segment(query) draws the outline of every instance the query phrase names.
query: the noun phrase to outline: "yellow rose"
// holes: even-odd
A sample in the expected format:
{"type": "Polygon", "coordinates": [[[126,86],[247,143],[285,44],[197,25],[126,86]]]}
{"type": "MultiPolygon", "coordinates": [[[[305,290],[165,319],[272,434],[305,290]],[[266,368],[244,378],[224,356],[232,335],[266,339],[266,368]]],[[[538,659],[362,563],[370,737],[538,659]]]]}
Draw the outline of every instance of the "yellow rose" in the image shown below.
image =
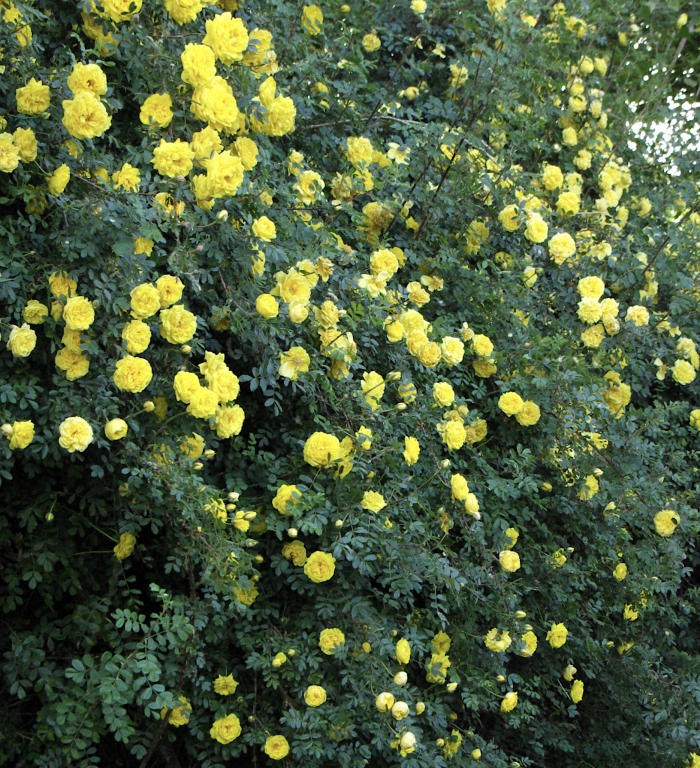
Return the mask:
{"type": "Polygon", "coordinates": [[[197,418],[208,419],[214,416],[217,410],[219,404],[217,395],[206,388],[201,387],[192,394],[190,402],[186,411],[197,418]]]}
{"type": "Polygon", "coordinates": [[[450,406],[454,400],[454,391],[451,385],[446,382],[436,382],[433,386],[433,397],[437,405],[444,407],[450,406]]]}
{"type": "Polygon", "coordinates": [[[67,85],[74,95],[86,91],[98,97],[105,94],[107,90],[107,80],[104,72],[99,65],[92,63],[85,64],[81,62],[76,62],[73,67],[71,74],[67,77],[67,85]]]}
{"type": "Polygon", "coordinates": [[[232,152],[241,160],[244,170],[248,171],[253,169],[257,164],[258,151],[257,146],[253,140],[247,137],[239,137],[232,146],[232,152]]]}
{"type": "Polygon", "coordinates": [[[60,434],[59,443],[63,448],[72,453],[76,451],[83,452],[90,444],[93,440],[93,432],[91,426],[81,417],[68,417],[60,424],[59,429],[60,434]]]}
{"type": "Polygon", "coordinates": [[[191,340],[195,334],[197,329],[197,319],[194,314],[185,309],[183,305],[178,304],[168,309],[161,310],[160,315],[160,335],[169,342],[175,344],[183,344],[191,340]]]}
{"type": "Polygon", "coordinates": [[[66,164],[63,164],[55,170],[47,182],[48,190],[51,195],[56,196],[60,195],[65,189],[70,179],[70,170],[66,164]]]}
{"type": "Polygon", "coordinates": [[[498,407],[508,416],[517,415],[523,408],[524,402],[518,394],[514,392],[508,392],[501,395],[498,402],[498,407]]]}
{"type": "Polygon", "coordinates": [[[548,632],[546,638],[552,648],[558,648],[564,645],[567,639],[568,631],[564,624],[560,623],[558,624],[552,624],[551,628],[548,632]]]}
{"type": "Polygon", "coordinates": [[[173,115],[172,108],[172,100],[169,94],[154,94],[148,97],[141,106],[140,113],[140,122],[150,128],[164,128],[168,126],[172,120],[173,115]]]}
{"type": "Polygon", "coordinates": [[[32,330],[26,322],[20,327],[13,325],[10,326],[11,330],[7,343],[7,349],[11,351],[12,356],[22,358],[26,357],[32,352],[36,345],[37,337],[36,332],[32,330]]]}
{"type": "Polygon", "coordinates": [[[151,338],[151,330],[149,326],[141,320],[135,320],[127,322],[122,331],[121,338],[126,341],[126,351],[130,354],[139,354],[143,352],[148,348],[151,338]]]}
{"type": "Polygon", "coordinates": [[[304,694],[304,699],[308,706],[317,707],[324,703],[325,703],[327,697],[325,689],[323,687],[316,685],[311,685],[306,690],[304,694]]]}
{"type": "Polygon", "coordinates": [[[534,213],[529,216],[527,226],[525,232],[525,237],[532,242],[537,243],[542,243],[547,238],[548,230],[548,226],[539,213],[534,213]]]}
{"type": "Polygon", "coordinates": [[[49,277],[49,282],[51,293],[58,298],[62,296],[69,298],[74,295],[77,288],[77,284],[75,280],[69,279],[63,271],[58,273],[52,273],[49,277]]]}
{"type": "Polygon", "coordinates": [[[113,375],[113,380],[118,389],[133,393],[137,393],[143,391],[148,385],[152,378],[152,369],[150,363],[146,360],[141,358],[128,355],[116,362],[116,369],[113,375]]]}
{"type": "Polygon", "coordinates": [[[166,308],[177,302],[181,299],[184,287],[182,282],[179,277],[166,274],[159,277],[156,282],[156,287],[158,291],[160,300],[160,308],[166,308]]]}
{"type": "Polygon", "coordinates": [[[276,238],[276,228],[274,223],[265,215],[254,221],[252,227],[252,232],[255,237],[265,242],[269,242],[276,238]]]}
{"type": "Polygon", "coordinates": [[[15,146],[12,134],[6,133],[0,133],[0,172],[10,173],[18,167],[20,160],[19,149],[15,146]]]}
{"type": "Polygon", "coordinates": [[[218,676],[214,683],[214,689],[217,694],[226,696],[231,695],[235,692],[239,684],[238,682],[234,680],[233,675],[229,674],[228,676],[218,676]]]}
{"type": "Polygon", "coordinates": [[[232,714],[216,720],[213,724],[210,730],[210,737],[222,744],[228,744],[235,740],[242,732],[239,719],[235,714],[232,714]]]}
{"type": "Polygon", "coordinates": [[[481,334],[473,335],[472,342],[472,347],[475,353],[481,357],[489,357],[492,355],[494,347],[490,339],[486,336],[481,334]]]}
{"type": "Polygon", "coordinates": [[[296,566],[302,566],[306,562],[307,556],[306,550],[304,544],[297,540],[286,543],[282,548],[282,554],[284,558],[291,561],[296,566]]]}
{"type": "Polygon", "coordinates": [[[517,571],[520,567],[520,558],[518,554],[509,550],[504,550],[499,555],[499,561],[503,570],[509,573],[517,571]]]}
{"type": "Polygon", "coordinates": [[[33,324],[43,324],[49,313],[48,307],[45,305],[37,301],[32,299],[27,304],[23,311],[22,316],[26,323],[33,324]]]}
{"type": "Polygon", "coordinates": [[[111,127],[111,120],[102,101],[91,92],[84,91],[79,93],[71,100],[64,100],[62,104],[64,112],[62,121],[65,128],[72,137],[79,139],[92,139],[100,136],[111,127]]]}
{"type": "Polygon", "coordinates": [[[335,570],[335,559],[332,555],[319,551],[315,551],[307,559],[304,565],[304,572],[314,583],[321,583],[330,580],[334,574],[335,570]]]}
{"type": "Polygon", "coordinates": [[[86,375],[89,369],[89,361],[87,357],[66,347],[59,350],[55,357],[55,365],[61,370],[65,371],[67,380],[72,381],[86,375]]]}
{"type": "Polygon", "coordinates": [[[269,319],[277,316],[279,312],[279,305],[274,296],[265,293],[259,295],[256,300],[256,311],[264,318],[269,319]]]}
{"type": "Polygon", "coordinates": [[[362,41],[362,45],[364,49],[368,52],[373,52],[377,50],[381,47],[381,40],[375,33],[369,33],[363,37],[362,41]]]}
{"type": "Polygon", "coordinates": [[[11,450],[24,449],[33,441],[35,429],[34,425],[32,421],[15,421],[11,426],[11,430],[9,434],[9,446],[11,450]]]}
{"type": "Polygon", "coordinates": [[[202,0],[164,0],[165,9],[171,17],[177,24],[182,25],[194,20],[197,16],[204,6],[202,0]]]}
{"type": "Polygon", "coordinates": [[[121,561],[125,559],[131,555],[135,547],[136,539],[130,532],[121,533],[120,539],[116,546],[113,549],[116,558],[121,561]]]}
{"type": "Polygon", "coordinates": [[[18,127],[14,132],[12,136],[14,145],[18,152],[20,161],[25,163],[34,161],[37,157],[38,147],[36,136],[31,128],[26,128],[18,127]]]}
{"type": "Polygon", "coordinates": [[[460,364],[464,356],[464,345],[462,341],[455,337],[451,337],[444,337],[440,346],[441,348],[442,362],[451,367],[460,364]]]}
{"type": "Polygon", "coordinates": [[[72,330],[79,331],[86,330],[93,323],[95,315],[92,303],[84,297],[80,296],[73,296],[67,300],[63,313],[63,318],[66,322],[67,326],[72,330]]]}
{"type": "Polygon", "coordinates": [[[273,507],[278,510],[281,514],[287,514],[287,503],[297,504],[300,502],[302,494],[298,489],[296,485],[290,485],[284,484],[279,487],[276,493],[275,497],[272,502],[273,507]]]}
{"type": "Polygon", "coordinates": [[[315,432],[306,440],[303,452],[305,461],[312,466],[317,467],[325,467],[337,460],[340,455],[340,442],[335,436],[321,432],[315,432]]]}
{"type": "Polygon", "coordinates": [[[17,111],[23,114],[32,115],[44,113],[48,108],[50,103],[50,88],[33,78],[26,84],[28,85],[16,89],[17,111]]]}
{"type": "Polygon", "coordinates": [[[289,743],[283,735],[275,735],[267,738],[264,747],[264,751],[272,760],[281,760],[288,755],[290,750],[289,743]]]}
{"type": "Polygon", "coordinates": [[[680,521],[680,517],[674,510],[662,510],[655,515],[654,520],[655,529],[658,534],[664,537],[668,537],[672,535],[680,521]]]}
{"type": "Polygon", "coordinates": [[[533,426],[539,421],[541,414],[539,406],[532,401],[527,400],[523,402],[522,408],[515,416],[518,423],[524,426],[533,426]]]}
{"type": "Polygon", "coordinates": [[[174,388],[177,400],[189,404],[193,396],[201,387],[199,379],[196,374],[191,372],[179,371],[174,378],[174,388]]]}
{"type": "Polygon", "coordinates": [[[398,662],[404,665],[408,664],[410,662],[411,650],[409,642],[405,638],[397,641],[395,652],[395,656],[398,662]]]}
{"type": "Polygon", "coordinates": [[[118,440],[126,436],[128,430],[128,426],[126,422],[118,417],[107,422],[104,429],[106,437],[111,441],[118,440]]]}
{"type": "Polygon", "coordinates": [[[467,434],[464,425],[459,421],[451,420],[447,422],[444,422],[438,426],[444,444],[451,450],[459,450],[463,445],[466,439],[467,434]]]}
{"type": "Polygon", "coordinates": [[[145,283],[136,287],[130,291],[132,316],[137,319],[145,319],[155,314],[160,308],[160,294],[157,288],[149,283],[145,283]]]}
{"type": "MultiPolygon", "coordinates": [[[[195,87],[206,85],[211,82],[216,75],[216,58],[214,52],[209,46],[196,43],[188,43],[185,47],[180,56],[183,69],[181,77],[183,81],[195,87]]],[[[199,6],[199,0],[195,1],[199,6]]]]}
{"type": "Polygon", "coordinates": [[[229,65],[236,61],[240,61],[248,46],[249,36],[242,19],[233,17],[230,11],[216,15],[213,19],[206,20],[206,34],[202,41],[204,45],[211,47],[218,59],[224,64],[229,65]]]}
{"type": "Polygon", "coordinates": [[[215,412],[215,429],[218,436],[223,439],[229,438],[240,433],[245,418],[245,414],[242,408],[238,404],[231,407],[219,406],[215,412]]]}
{"type": "Polygon", "coordinates": [[[308,6],[304,6],[302,13],[302,27],[307,34],[314,36],[319,34],[323,20],[323,14],[320,8],[317,5],[313,4],[308,6]]]}
{"type": "Polygon", "coordinates": [[[502,700],[500,708],[502,713],[507,713],[513,710],[517,706],[518,700],[518,696],[517,692],[508,692],[502,700]]]}
{"type": "Polygon", "coordinates": [[[345,644],[345,635],[339,628],[329,628],[322,631],[319,638],[319,646],[324,654],[329,655],[333,655],[335,652],[337,647],[345,644]]]}

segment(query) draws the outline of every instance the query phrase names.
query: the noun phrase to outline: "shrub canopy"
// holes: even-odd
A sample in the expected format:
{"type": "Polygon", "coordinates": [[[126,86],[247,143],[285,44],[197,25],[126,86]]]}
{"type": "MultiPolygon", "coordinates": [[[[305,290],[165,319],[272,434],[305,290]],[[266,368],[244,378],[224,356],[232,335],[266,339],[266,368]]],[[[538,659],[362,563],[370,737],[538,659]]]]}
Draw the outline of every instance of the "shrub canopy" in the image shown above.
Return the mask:
{"type": "Polygon", "coordinates": [[[244,765],[282,761],[291,766],[539,766],[700,765],[698,509],[700,277],[695,156],[687,148],[694,74],[694,23],[674,4],[429,0],[312,5],[269,0],[111,0],[3,2],[1,8],[0,216],[0,466],[4,511],[0,524],[3,684],[0,762],[16,765],[244,765]]]}

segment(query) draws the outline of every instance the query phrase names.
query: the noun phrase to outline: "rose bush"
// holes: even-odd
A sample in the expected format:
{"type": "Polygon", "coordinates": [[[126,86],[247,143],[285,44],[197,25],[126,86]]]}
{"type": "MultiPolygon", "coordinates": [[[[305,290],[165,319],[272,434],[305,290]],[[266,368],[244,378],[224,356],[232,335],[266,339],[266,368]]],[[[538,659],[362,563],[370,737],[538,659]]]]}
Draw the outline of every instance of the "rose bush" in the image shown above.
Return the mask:
{"type": "Polygon", "coordinates": [[[341,4],[181,0],[6,0],[0,4],[3,106],[0,112],[0,473],[4,505],[0,526],[2,709],[0,763],[29,765],[324,765],[493,766],[700,764],[698,537],[700,217],[690,109],[676,109],[694,90],[697,7],[596,2],[542,5],[505,0],[341,4]]]}

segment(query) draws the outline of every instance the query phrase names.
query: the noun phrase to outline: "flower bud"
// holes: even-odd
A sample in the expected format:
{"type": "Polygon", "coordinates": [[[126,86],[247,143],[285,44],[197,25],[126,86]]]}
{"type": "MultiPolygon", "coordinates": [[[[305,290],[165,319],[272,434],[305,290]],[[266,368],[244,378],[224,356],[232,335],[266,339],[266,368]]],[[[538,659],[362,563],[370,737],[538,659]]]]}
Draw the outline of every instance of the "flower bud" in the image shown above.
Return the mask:
{"type": "Polygon", "coordinates": [[[577,668],[570,664],[565,667],[562,677],[566,680],[570,682],[572,681],[577,672],[577,668]]]}
{"type": "Polygon", "coordinates": [[[292,648],[287,651],[287,655],[291,657],[292,657],[296,654],[296,650],[293,648],[292,648]]]}
{"type": "Polygon", "coordinates": [[[143,410],[147,412],[152,412],[155,408],[155,404],[151,400],[147,401],[143,404],[143,410]]]}
{"type": "Polygon", "coordinates": [[[505,677],[502,675],[498,675],[496,679],[498,681],[496,682],[501,682],[501,683],[505,681],[505,677]]]}
{"type": "Polygon", "coordinates": [[[445,740],[441,738],[436,741],[436,746],[439,748],[443,747],[445,743],[445,740]]]}
{"type": "Polygon", "coordinates": [[[221,221],[227,221],[228,217],[229,217],[229,213],[226,209],[222,209],[217,215],[217,219],[221,221]]]}
{"type": "Polygon", "coordinates": [[[526,632],[527,631],[532,631],[533,629],[532,625],[528,624],[526,624],[524,628],[526,632]]]}
{"type": "Polygon", "coordinates": [[[386,377],[386,381],[396,381],[402,378],[402,373],[399,371],[393,371],[389,373],[388,373],[386,377]]]}
{"type": "Polygon", "coordinates": [[[425,706],[424,702],[420,701],[416,703],[415,707],[416,715],[418,715],[422,714],[425,710],[425,706]]]}
{"type": "Polygon", "coordinates": [[[335,522],[335,526],[336,528],[340,528],[343,526],[343,522],[341,519],[337,519],[335,522]]]}
{"type": "Polygon", "coordinates": [[[459,684],[457,682],[453,682],[448,684],[447,684],[446,688],[447,692],[454,692],[459,684]]]}
{"type": "Polygon", "coordinates": [[[449,459],[444,459],[441,465],[442,469],[446,469],[450,467],[451,463],[449,459]]]}
{"type": "Polygon", "coordinates": [[[231,503],[227,504],[226,505],[226,510],[229,511],[235,511],[236,507],[236,505],[231,503]]]}
{"type": "Polygon", "coordinates": [[[456,713],[452,712],[449,714],[449,718],[453,721],[455,721],[458,719],[458,715],[456,713]]]}
{"type": "Polygon", "coordinates": [[[240,497],[240,494],[237,492],[229,492],[227,497],[233,501],[237,501],[240,497]]]}
{"type": "Polygon", "coordinates": [[[215,451],[212,449],[207,449],[204,453],[203,455],[208,459],[213,458],[215,455],[215,451]]]}
{"type": "Polygon", "coordinates": [[[288,529],[287,533],[290,538],[296,538],[298,534],[298,530],[295,528],[292,528],[288,529]]]}
{"type": "Polygon", "coordinates": [[[257,513],[254,511],[249,511],[244,514],[244,519],[248,521],[252,521],[256,517],[257,513]]]}
{"type": "Polygon", "coordinates": [[[480,761],[482,754],[481,750],[477,748],[472,751],[471,754],[472,759],[476,761],[480,761]]]}
{"type": "Polygon", "coordinates": [[[340,11],[343,13],[348,13],[351,9],[349,5],[345,4],[343,4],[342,6],[341,4],[340,11]]]}
{"type": "Polygon", "coordinates": [[[527,616],[526,612],[520,610],[515,613],[515,617],[521,619],[526,617],[527,616]]]}
{"type": "Polygon", "coordinates": [[[8,437],[12,435],[13,429],[12,425],[8,423],[4,423],[0,428],[0,430],[4,436],[8,437]]]}
{"type": "Polygon", "coordinates": [[[402,686],[406,685],[408,679],[406,671],[400,671],[395,675],[394,679],[394,683],[398,686],[402,686]]]}
{"type": "Polygon", "coordinates": [[[375,705],[377,709],[381,712],[385,712],[389,710],[393,707],[395,701],[395,697],[389,692],[382,692],[376,697],[375,701],[375,705]]]}
{"type": "Polygon", "coordinates": [[[186,344],[181,347],[181,352],[184,354],[189,354],[191,351],[191,346],[186,344]]]}
{"type": "Polygon", "coordinates": [[[550,482],[545,482],[541,484],[541,489],[544,491],[548,492],[552,490],[552,486],[550,482]]]}
{"type": "Polygon", "coordinates": [[[399,403],[396,405],[396,409],[399,410],[405,410],[407,407],[408,406],[404,403],[399,403]]]}
{"type": "Polygon", "coordinates": [[[197,462],[193,465],[193,469],[196,470],[201,470],[203,467],[203,463],[201,462],[197,462]]]}
{"type": "Polygon", "coordinates": [[[254,559],[256,563],[261,563],[264,561],[264,557],[260,555],[256,555],[254,559]]]}
{"type": "Polygon", "coordinates": [[[408,704],[402,701],[398,701],[392,706],[391,711],[393,717],[398,721],[404,719],[409,713],[409,708],[408,704]]]}

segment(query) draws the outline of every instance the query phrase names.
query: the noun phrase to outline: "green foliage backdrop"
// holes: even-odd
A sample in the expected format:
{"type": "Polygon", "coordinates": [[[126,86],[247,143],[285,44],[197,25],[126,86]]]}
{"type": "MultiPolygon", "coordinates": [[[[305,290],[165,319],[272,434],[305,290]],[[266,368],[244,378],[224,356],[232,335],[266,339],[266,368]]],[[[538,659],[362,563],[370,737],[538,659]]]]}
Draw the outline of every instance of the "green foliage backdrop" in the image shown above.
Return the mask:
{"type": "Polygon", "coordinates": [[[3,1],[0,7],[0,336],[0,440],[1,764],[23,766],[343,766],[660,766],[700,765],[699,576],[698,534],[700,221],[695,156],[686,146],[695,115],[675,105],[693,99],[697,4],[456,0],[310,4],[263,0],[80,0],[3,1]],[[667,126],[656,140],[639,137],[659,122],[667,126]]]}

